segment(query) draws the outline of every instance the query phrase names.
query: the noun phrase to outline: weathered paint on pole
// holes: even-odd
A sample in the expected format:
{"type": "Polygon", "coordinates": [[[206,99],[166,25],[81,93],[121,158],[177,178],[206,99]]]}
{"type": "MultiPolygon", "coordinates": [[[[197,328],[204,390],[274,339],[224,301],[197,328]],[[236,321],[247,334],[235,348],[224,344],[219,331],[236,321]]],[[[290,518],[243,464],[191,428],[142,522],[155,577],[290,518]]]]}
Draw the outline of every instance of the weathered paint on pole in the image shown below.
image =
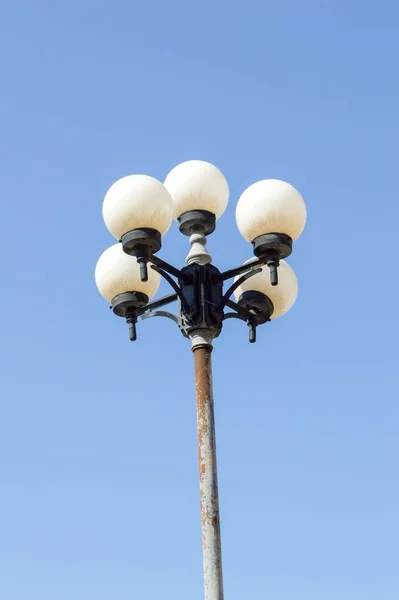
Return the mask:
{"type": "Polygon", "coordinates": [[[204,576],[205,600],[224,600],[223,588],[220,524],[217,473],[216,445],[213,395],[211,353],[212,349],[211,344],[193,344],[195,366],[196,398],[200,492],[204,576]]]}

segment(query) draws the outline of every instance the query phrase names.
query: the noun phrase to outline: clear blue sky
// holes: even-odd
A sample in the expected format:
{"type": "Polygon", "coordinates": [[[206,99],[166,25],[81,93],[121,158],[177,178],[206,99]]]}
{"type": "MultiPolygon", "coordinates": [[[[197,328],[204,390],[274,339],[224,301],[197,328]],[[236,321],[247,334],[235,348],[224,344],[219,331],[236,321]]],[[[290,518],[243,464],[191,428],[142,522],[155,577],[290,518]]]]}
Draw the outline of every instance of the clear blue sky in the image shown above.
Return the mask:
{"type": "MultiPolygon", "coordinates": [[[[208,245],[221,269],[235,266],[251,256],[250,247],[239,235],[234,218],[236,199],[249,184],[266,177],[284,178],[300,189],[308,205],[308,224],[291,260],[299,278],[300,296],[291,313],[261,329],[257,345],[248,345],[246,325],[230,320],[215,345],[214,364],[226,600],[395,600],[399,597],[398,368],[398,200],[399,10],[395,1],[303,0],[230,2],[30,1],[2,2],[0,33],[1,55],[1,260],[0,575],[0,596],[6,600],[200,600],[203,596],[192,357],[188,344],[169,320],[153,319],[139,325],[139,342],[130,345],[123,321],[114,318],[95,288],[93,273],[98,255],[113,242],[102,221],[101,206],[106,189],[119,177],[136,172],[163,178],[179,162],[195,158],[211,161],[224,172],[231,186],[230,205],[208,245]]],[[[182,266],[188,242],[173,228],[164,240],[163,258],[182,266]]]]}

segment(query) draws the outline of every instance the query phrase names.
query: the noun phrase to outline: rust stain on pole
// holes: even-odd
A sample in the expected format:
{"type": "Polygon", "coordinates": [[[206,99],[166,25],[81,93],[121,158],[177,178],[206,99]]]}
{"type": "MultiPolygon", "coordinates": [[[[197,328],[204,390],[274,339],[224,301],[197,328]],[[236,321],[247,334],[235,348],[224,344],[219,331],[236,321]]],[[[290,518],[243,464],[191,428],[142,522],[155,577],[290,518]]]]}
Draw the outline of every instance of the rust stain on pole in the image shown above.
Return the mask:
{"type": "Polygon", "coordinates": [[[205,600],[223,600],[223,587],[219,507],[217,472],[216,449],[211,356],[212,349],[210,345],[201,345],[193,348],[194,352],[196,391],[196,402],[199,464],[201,512],[205,600]]]}

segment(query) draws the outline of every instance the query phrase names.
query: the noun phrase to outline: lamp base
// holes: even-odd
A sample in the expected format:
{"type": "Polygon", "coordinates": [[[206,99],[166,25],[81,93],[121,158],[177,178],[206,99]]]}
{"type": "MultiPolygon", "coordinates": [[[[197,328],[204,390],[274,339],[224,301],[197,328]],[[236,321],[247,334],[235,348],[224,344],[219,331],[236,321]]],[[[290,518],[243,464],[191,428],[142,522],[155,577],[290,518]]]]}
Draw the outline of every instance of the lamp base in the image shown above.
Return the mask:
{"type": "Polygon", "coordinates": [[[278,233],[267,233],[259,236],[252,241],[253,249],[255,256],[259,257],[265,257],[269,260],[277,261],[288,257],[292,252],[292,238],[284,234],[278,233]]]}
{"type": "Polygon", "coordinates": [[[141,281],[145,282],[148,281],[148,271],[147,264],[150,257],[152,255],[159,251],[162,245],[161,242],[161,235],[159,231],[149,228],[138,228],[130,231],[123,235],[121,239],[123,250],[126,254],[136,257],[140,267],[140,275],[141,281]]]}
{"type": "Polygon", "coordinates": [[[238,301],[238,305],[248,311],[250,311],[253,315],[257,325],[263,324],[269,321],[273,313],[274,309],[272,301],[263,293],[255,291],[247,291],[241,295],[238,301]]]}
{"type": "Polygon", "coordinates": [[[185,235],[190,236],[195,233],[200,233],[204,235],[209,235],[215,231],[216,225],[216,218],[214,214],[208,211],[202,210],[192,210],[184,213],[178,217],[179,231],[185,235]]]}
{"type": "Polygon", "coordinates": [[[148,257],[152,254],[154,254],[160,250],[162,245],[161,240],[161,234],[157,230],[149,228],[139,228],[130,231],[124,234],[121,239],[122,246],[125,253],[138,258],[144,255],[148,257]]]}
{"type": "Polygon", "coordinates": [[[139,292],[128,292],[117,295],[113,298],[111,302],[113,312],[118,316],[128,319],[134,316],[136,311],[144,306],[148,303],[149,299],[147,295],[139,292]]]}

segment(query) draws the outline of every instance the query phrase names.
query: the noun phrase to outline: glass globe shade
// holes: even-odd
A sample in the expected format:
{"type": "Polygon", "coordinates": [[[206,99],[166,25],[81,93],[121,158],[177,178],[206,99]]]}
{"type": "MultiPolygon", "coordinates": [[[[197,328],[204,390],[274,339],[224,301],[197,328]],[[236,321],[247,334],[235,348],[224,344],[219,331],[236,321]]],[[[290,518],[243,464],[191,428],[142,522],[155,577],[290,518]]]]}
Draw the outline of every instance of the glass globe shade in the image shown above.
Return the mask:
{"type": "Polygon", "coordinates": [[[306,206],[301,195],[292,185],[280,180],[266,179],[255,183],[246,189],[241,196],[236,207],[236,220],[239,229],[244,238],[251,242],[258,236],[269,233],[279,233],[289,235],[294,241],[302,232],[306,222],[306,206]]]}
{"type": "MultiPolygon", "coordinates": [[[[298,292],[298,285],[296,276],[291,266],[285,261],[281,259],[278,271],[278,286],[272,286],[270,282],[270,268],[266,265],[262,267],[262,271],[254,275],[245,281],[235,290],[234,294],[237,301],[243,292],[254,291],[263,293],[273,302],[274,311],[270,319],[274,319],[286,313],[293,305],[296,299],[298,292]]],[[[243,263],[253,262],[253,258],[243,263]]],[[[241,275],[235,277],[236,281],[241,275]]]]}
{"type": "Polygon", "coordinates": [[[100,293],[106,300],[110,301],[116,296],[122,293],[129,292],[140,292],[147,295],[150,299],[156,293],[159,287],[161,275],[149,267],[148,272],[148,281],[144,282],[140,281],[140,267],[135,257],[126,254],[123,250],[122,245],[118,243],[111,246],[100,256],[95,269],[95,279],[97,287],[100,293]]]}
{"type": "Polygon", "coordinates": [[[129,231],[139,228],[150,228],[159,231],[162,235],[166,233],[173,221],[173,204],[169,193],[161,182],[150,176],[137,174],[124,177],[113,184],[105,196],[103,204],[103,218],[108,229],[118,240],[129,231]]]}
{"type": "Polygon", "coordinates": [[[186,212],[196,210],[208,211],[214,214],[218,218],[222,215],[227,206],[229,198],[229,187],[226,179],[220,170],[216,167],[208,162],[195,160],[179,163],[167,176],[164,183],[172,198],[174,207],[174,215],[176,219],[186,212]]]}

